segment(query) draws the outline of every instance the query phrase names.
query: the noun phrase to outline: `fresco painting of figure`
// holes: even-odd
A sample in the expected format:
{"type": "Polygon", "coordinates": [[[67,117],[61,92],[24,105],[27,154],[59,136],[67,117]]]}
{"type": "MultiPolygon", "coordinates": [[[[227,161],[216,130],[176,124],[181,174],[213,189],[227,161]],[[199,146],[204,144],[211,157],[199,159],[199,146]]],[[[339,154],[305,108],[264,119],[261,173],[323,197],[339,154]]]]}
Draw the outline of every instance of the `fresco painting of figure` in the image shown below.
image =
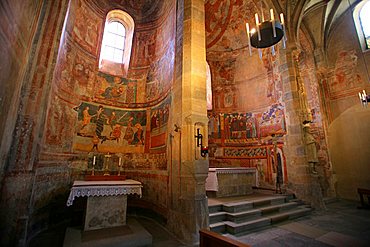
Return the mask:
{"type": "Polygon", "coordinates": [[[261,116],[259,121],[259,125],[260,137],[266,137],[272,134],[276,134],[280,135],[286,133],[285,120],[284,108],[282,104],[275,104],[270,107],[267,111],[263,112],[261,116]]]}
{"type": "Polygon", "coordinates": [[[215,113],[209,113],[208,116],[209,120],[208,125],[209,129],[208,130],[209,138],[212,138],[217,139],[221,138],[220,119],[220,115],[215,113]]]}
{"type": "MultiPolygon", "coordinates": [[[[258,128],[256,118],[253,113],[234,113],[230,114],[224,114],[224,127],[225,125],[224,132],[225,142],[234,142],[232,143],[238,142],[243,143],[247,141],[253,141],[258,139],[258,135],[257,128],[258,128]]],[[[216,138],[213,135],[212,138],[216,138]]],[[[220,137],[220,134],[217,135],[220,137]]]]}
{"type": "Polygon", "coordinates": [[[282,135],[286,133],[284,107],[282,104],[275,104],[261,112],[254,113],[250,112],[244,113],[215,113],[211,111],[208,112],[208,117],[209,137],[211,142],[217,142],[216,139],[222,139],[222,143],[229,143],[235,145],[239,144],[243,145],[247,143],[252,145],[260,143],[265,138],[271,135],[271,134],[282,135]]]}
{"type": "Polygon", "coordinates": [[[362,81],[360,75],[356,73],[356,69],[358,61],[358,57],[355,50],[343,50],[338,53],[337,58],[335,63],[334,74],[330,85],[334,92],[335,91],[351,88],[361,85],[362,81]]]}
{"type": "Polygon", "coordinates": [[[153,148],[163,150],[166,144],[167,132],[167,125],[169,117],[170,109],[171,98],[169,95],[162,103],[156,107],[152,108],[151,113],[150,122],[151,120],[150,127],[151,127],[150,132],[151,139],[150,143],[150,147],[153,148]]]}
{"type": "Polygon", "coordinates": [[[131,103],[135,101],[134,99],[128,99],[128,95],[129,95],[128,91],[133,88],[134,91],[136,91],[136,80],[133,80],[121,77],[109,75],[101,72],[99,72],[97,76],[97,81],[98,80],[100,85],[100,89],[95,96],[100,99],[110,100],[117,101],[121,103],[131,103]]]}
{"type": "Polygon", "coordinates": [[[76,127],[76,133],[73,142],[73,149],[81,151],[116,152],[144,152],[144,147],[145,143],[144,134],[146,127],[146,111],[128,111],[120,109],[107,107],[86,102],[84,102],[73,109],[77,112],[77,117],[78,121],[76,127]]]}
{"type": "Polygon", "coordinates": [[[74,25],[72,34],[74,38],[78,40],[85,49],[93,54],[96,54],[98,45],[96,45],[98,41],[99,28],[101,27],[99,18],[94,18],[88,11],[88,7],[81,1],[77,1],[79,6],[77,10],[76,17],[74,25]]]}

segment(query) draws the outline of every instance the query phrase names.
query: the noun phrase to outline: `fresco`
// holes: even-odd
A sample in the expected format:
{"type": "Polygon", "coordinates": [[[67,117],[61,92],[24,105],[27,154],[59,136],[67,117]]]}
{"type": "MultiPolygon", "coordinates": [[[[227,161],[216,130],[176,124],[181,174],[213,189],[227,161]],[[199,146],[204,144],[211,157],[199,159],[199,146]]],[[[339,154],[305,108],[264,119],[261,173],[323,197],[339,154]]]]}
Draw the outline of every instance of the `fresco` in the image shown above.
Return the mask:
{"type": "Polygon", "coordinates": [[[146,111],[131,111],[107,107],[86,102],[84,102],[74,108],[77,114],[78,122],[75,133],[73,145],[74,150],[118,153],[131,152],[144,152],[146,123],[146,111]]]}
{"type": "Polygon", "coordinates": [[[331,77],[330,84],[331,91],[335,92],[352,89],[352,88],[361,86],[363,82],[360,74],[356,70],[358,62],[358,57],[355,50],[341,50],[337,55],[334,69],[333,74],[331,77]]]}
{"type": "Polygon", "coordinates": [[[171,42],[166,52],[163,57],[156,62],[151,64],[147,75],[146,82],[146,101],[151,101],[157,99],[166,93],[170,88],[172,84],[173,75],[174,67],[174,42],[171,42]]]}
{"type": "Polygon", "coordinates": [[[77,1],[78,7],[76,11],[76,18],[74,23],[72,35],[85,50],[92,54],[97,55],[97,50],[99,46],[97,45],[99,36],[101,31],[99,28],[101,27],[102,19],[98,18],[90,13],[86,5],[81,1],[77,1]]]}
{"type": "Polygon", "coordinates": [[[97,81],[99,82],[100,88],[95,96],[98,99],[102,99],[115,102],[124,103],[136,103],[137,85],[137,81],[130,79],[111,75],[99,72],[97,76],[97,81]]]}
{"type": "MultiPolygon", "coordinates": [[[[261,11],[256,6],[257,1],[245,0],[205,0],[205,18],[206,40],[207,49],[211,48],[215,50],[226,51],[236,50],[245,47],[247,40],[245,25],[246,19],[251,23],[255,23],[254,13],[261,11]],[[228,37],[234,37],[231,39],[228,37]]],[[[264,8],[265,16],[269,15],[269,8],[264,8]]]]}
{"type": "Polygon", "coordinates": [[[212,139],[221,139],[222,143],[227,144],[239,144],[254,143],[256,144],[261,142],[263,138],[270,136],[273,134],[281,136],[286,133],[285,119],[284,106],[281,104],[274,104],[265,111],[254,113],[250,112],[246,113],[223,113],[217,114],[212,112],[208,112],[208,116],[209,120],[208,125],[210,142],[215,141],[212,139]]]}
{"type": "Polygon", "coordinates": [[[211,1],[206,1],[205,4],[206,13],[207,13],[205,21],[205,26],[207,34],[207,48],[212,47],[222,36],[226,30],[227,27],[230,22],[230,17],[232,13],[234,1],[230,0],[225,1],[219,0],[215,0],[211,1]]]}
{"type": "Polygon", "coordinates": [[[284,112],[284,108],[282,104],[273,104],[267,111],[263,112],[259,121],[259,136],[261,137],[265,137],[269,136],[273,134],[277,135],[281,135],[286,133],[285,116],[284,112]]]}
{"type": "Polygon", "coordinates": [[[254,147],[252,148],[224,148],[224,156],[227,157],[240,157],[247,158],[245,157],[252,158],[267,158],[267,152],[265,147],[254,147]]]}
{"type": "Polygon", "coordinates": [[[167,125],[169,117],[171,98],[169,95],[161,104],[156,107],[151,108],[150,119],[150,146],[153,152],[154,150],[161,151],[165,151],[164,147],[166,146],[167,134],[167,125]]]}

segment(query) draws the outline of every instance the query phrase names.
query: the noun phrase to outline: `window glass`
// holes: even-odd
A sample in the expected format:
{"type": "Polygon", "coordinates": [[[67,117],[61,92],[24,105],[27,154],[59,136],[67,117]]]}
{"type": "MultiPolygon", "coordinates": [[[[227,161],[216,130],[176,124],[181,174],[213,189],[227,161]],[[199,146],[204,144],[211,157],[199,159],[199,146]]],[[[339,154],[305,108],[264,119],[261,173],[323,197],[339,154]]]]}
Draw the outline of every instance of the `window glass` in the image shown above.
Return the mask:
{"type": "Polygon", "coordinates": [[[102,58],[108,60],[119,63],[123,62],[124,47],[126,30],[123,24],[117,21],[113,21],[106,24],[105,30],[104,32],[102,49],[101,54],[102,52],[102,58]]]}
{"type": "Polygon", "coordinates": [[[360,13],[360,21],[363,32],[365,37],[367,49],[369,49],[370,47],[370,1],[369,1],[361,8],[360,13]]]}

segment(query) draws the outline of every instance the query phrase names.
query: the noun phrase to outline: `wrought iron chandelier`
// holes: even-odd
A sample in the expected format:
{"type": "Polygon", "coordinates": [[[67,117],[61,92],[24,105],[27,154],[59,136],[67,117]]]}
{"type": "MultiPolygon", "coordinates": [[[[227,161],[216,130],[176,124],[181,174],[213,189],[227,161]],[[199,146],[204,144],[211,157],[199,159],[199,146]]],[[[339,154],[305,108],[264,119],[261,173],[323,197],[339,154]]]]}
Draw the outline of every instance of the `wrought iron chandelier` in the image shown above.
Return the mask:
{"type": "Polygon", "coordinates": [[[252,46],[258,49],[260,57],[262,57],[262,53],[261,49],[271,47],[271,51],[274,56],[275,52],[275,45],[282,40],[283,44],[283,48],[285,48],[287,39],[285,33],[285,29],[284,16],[282,12],[280,15],[280,19],[275,19],[274,10],[270,8],[270,19],[265,21],[262,8],[262,1],[261,3],[261,17],[262,22],[259,21],[259,16],[257,12],[255,15],[256,27],[251,29],[250,28],[249,23],[246,23],[246,28],[248,39],[249,52],[252,56],[252,46]]]}

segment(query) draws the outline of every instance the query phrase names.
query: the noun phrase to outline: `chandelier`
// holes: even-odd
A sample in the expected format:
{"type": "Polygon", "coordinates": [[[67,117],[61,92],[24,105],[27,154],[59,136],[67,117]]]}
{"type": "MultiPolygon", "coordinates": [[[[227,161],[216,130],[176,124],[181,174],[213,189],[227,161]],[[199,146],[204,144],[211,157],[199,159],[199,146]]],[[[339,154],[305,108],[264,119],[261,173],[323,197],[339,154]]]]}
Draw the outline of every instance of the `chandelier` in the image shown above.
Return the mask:
{"type": "Polygon", "coordinates": [[[250,28],[249,23],[246,23],[246,28],[248,39],[249,52],[252,56],[252,47],[257,48],[261,59],[262,53],[261,49],[271,47],[271,51],[274,56],[275,54],[275,44],[282,40],[283,48],[285,49],[287,39],[285,34],[285,30],[284,17],[283,13],[280,14],[280,20],[275,18],[273,9],[270,9],[270,19],[265,21],[262,8],[262,1],[261,4],[261,23],[259,20],[259,16],[257,12],[255,15],[256,27],[251,29],[250,28]]]}

